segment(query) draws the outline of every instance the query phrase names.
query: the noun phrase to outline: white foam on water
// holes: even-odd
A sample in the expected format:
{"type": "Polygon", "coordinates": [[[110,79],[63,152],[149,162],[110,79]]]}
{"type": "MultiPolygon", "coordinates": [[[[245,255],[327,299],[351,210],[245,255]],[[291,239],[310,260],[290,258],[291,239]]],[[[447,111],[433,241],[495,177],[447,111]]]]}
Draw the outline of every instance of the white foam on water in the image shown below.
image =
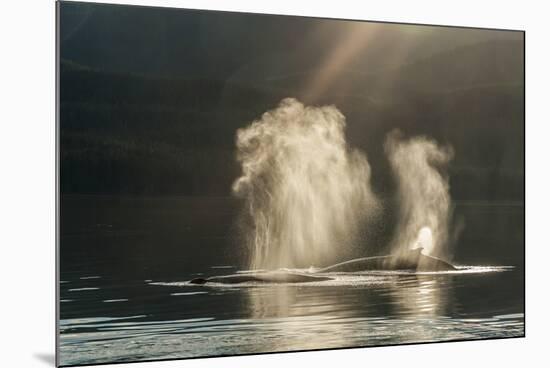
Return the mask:
{"type": "Polygon", "coordinates": [[[67,290],[70,292],[79,291],[84,291],[99,290],[99,288],[97,287],[85,287],[81,288],[76,288],[67,290]]]}
{"type": "MultiPolygon", "coordinates": [[[[471,274],[501,272],[512,271],[516,266],[455,266],[456,270],[432,271],[421,271],[399,270],[377,270],[354,272],[355,275],[376,275],[383,276],[385,275],[392,276],[430,275],[448,275],[471,274]]],[[[347,274],[352,274],[343,272],[345,273],[319,273],[315,275],[347,274]]]]}
{"type": "Polygon", "coordinates": [[[114,317],[95,317],[83,318],[63,319],[59,321],[61,326],[81,324],[89,324],[107,322],[115,321],[120,320],[135,319],[147,317],[146,315],[135,315],[137,316],[114,317]]]}

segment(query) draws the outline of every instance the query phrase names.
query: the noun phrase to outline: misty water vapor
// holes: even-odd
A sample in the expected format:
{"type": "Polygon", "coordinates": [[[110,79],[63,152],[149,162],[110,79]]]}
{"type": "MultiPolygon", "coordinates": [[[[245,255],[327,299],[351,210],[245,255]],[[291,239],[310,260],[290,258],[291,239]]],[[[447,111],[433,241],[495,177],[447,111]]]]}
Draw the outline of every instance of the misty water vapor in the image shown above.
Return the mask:
{"type": "Polygon", "coordinates": [[[397,227],[392,245],[394,253],[404,252],[410,249],[423,248],[423,253],[436,256],[444,256],[448,246],[449,236],[449,228],[452,217],[452,211],[448,177],[444,173],[446,166],[453,157],[454,153],[451,147],[438,145],[436,141],[427,137],[419,136],[404,140],[399,130],[394,130],[388,134],[385,144],[385,150],[394,174],[398,184],[399,218],[397,227]]]}
{"type": "Polygon", "coordinates": [[[370,167],[364,154],[347,146],[344,132],[346,124],[344,115],[334,106],[313,107],[304,105],[295,99],[288,98],[281,101],[280,105],[246,127],[237,131],[237,160],[242,166],[242,175],[233,184],[233,192],[245,200],[249,228],[247,241],[251,251],[250,267],[256,269],[273,269],[283,267],[305,267],[330,263],[346,247],[350,247],[357,239],[359,227],[374,214],[378,206],[370,186],[370,167]]]}

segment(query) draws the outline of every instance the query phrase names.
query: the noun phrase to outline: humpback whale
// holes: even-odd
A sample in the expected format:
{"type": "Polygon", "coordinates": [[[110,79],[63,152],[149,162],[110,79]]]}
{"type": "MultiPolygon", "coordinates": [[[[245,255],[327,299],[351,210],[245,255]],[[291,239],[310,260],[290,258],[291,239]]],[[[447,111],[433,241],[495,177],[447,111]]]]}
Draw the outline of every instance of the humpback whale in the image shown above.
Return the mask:
{"type": "Polygon", "coordinates": [[[405,253],[396,255],[379,256],[360,258],[340,263],[317,270],[315,273],[338,272],[355,272],[366,271],[389,270],[393,271],[397,270],[418,271],[446,271],[457,270],[453,265],[438,258],[422,254],[422,248],[416,248],[405,253]]]}
{"type": "Polygon", "coordinates": [[[456,269],[453,265],[438,258],[422,254],[422,248],[418,248],[396,255],[378,256],[360,258],[336,264],[316,270],[308,274],[282,271],[260,272],[209,277],[210,278],[196,278],[189,281],[190,284],[196,284],[200,285],[208,283],[236,284],[248,282],[271,283],[300,283],[332,280],[335,278],[325,274],[329,273],[375,271],[395,271],[399,270],[429,272],[430,271],[451,271],[456,269]]]}
{"type": "Polygon", "coordinates": [[[290,272],[277,271],[273,272],[262,272],[246,274],[237,274],[204,278],[196,278],[188,282],[194,284],[217,283],[228,284],[234,284],[248,282],[275,283],[299,283],[321,281],[331,280],[332,278],[328,277],[307,275],[305,274],[290,272]]]}

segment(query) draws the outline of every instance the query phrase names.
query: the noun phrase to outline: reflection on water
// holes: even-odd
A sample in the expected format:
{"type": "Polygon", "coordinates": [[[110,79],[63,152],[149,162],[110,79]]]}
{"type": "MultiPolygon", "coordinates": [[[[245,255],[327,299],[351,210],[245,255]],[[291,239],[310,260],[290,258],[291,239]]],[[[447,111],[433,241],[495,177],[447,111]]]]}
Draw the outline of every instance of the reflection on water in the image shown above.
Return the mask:
{"type": "Polygon", "coordinates": [[[63,364],[92,363],[238,354],[272,351],[284,351],[421,342],[520,336],[524,334],[523,306],[518,288],[521,284],[522,273],[516,270],[502,270],[493,272],[418,275],[409,273],[396,274],[388,273],[353,275],[337,274],[335,282],[326,281],[309,284],[261,284],[198,286],[180,282],[133,285],[141,290],[134,298],[101,299],[111,293],[129,292],[129,284],[110,290],[106,288],[62,288],[62,298],[72,296],[85,299],[94,314],[99,315],[120,311],[114,308],[105,310],[105,302],[124,302],[127,315],[118,317],[69,318],[61,320],[61,358],[63,364]],[[482,295],[489,285],[492,293],[482,295]]]}
{"type": "Polygon", "coordinates": [[[94,198],[64,198],[61,241],[60,324],[60,364],[68,365],[209,356],[422,342],[524,336],[524,294],[522,206],[497,206],[477,204],[456,207],[467,224],[454,258],[457,263],[514,265],[516,267],[461,267],[458,271],[430,273],[390,272],[373,272],[353,274],[331,274],[334,280],[302,284],[189,285],[185,281],[195,278],[235,273],[244,269],[231,237],[231,222],[236,216],[229,203],[213,199],[140,199],[94,198]],[[113,225],[97,227],[97,223],[113,225]]]}
{"type": "Polygon", "coordinates": [[[394,299],[394,304],[399,315],[409,315],[423,317],[435,316],[444,314],[448,303],[451,302],[452,285],[443,285],[447,282],[452,284],[452,279],[444,280],[440,278],[435,278],[427,276],[414,277],[414,276],[399,282],[393,283],[391,294],[394,299]]]}

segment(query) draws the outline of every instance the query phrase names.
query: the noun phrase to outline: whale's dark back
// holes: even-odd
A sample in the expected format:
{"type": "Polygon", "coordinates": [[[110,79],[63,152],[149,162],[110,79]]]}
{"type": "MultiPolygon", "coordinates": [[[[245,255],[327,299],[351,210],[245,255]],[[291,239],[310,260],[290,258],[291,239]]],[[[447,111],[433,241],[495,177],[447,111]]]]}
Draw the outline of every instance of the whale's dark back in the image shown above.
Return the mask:
{"type": "Polygon", "coordinates": [[[200,278],[193,279],[189,282],[192,284],[219,283],[224,284],[234,284],[250,282],[269,283],[297,283],[321,281],[331,280],[332,278],[328,277],[309,275],[299,273],[278,271],[279,272],[264,272],[245,274],[235,274],[222,276],[218,276],[207,278],[208,279],[200,278]]]}
{"type": "Polygon", "coordinates": [[[316,273],[337,272],[353,272],[385,270],[433,271],[442,271],[457,270],[454,266],[449,263],[437,258],[421,254],[421,249],[413,250],[404,255],[398,255],[380,256],[360,258],[336,264],[316,271],[316,273]]]}

